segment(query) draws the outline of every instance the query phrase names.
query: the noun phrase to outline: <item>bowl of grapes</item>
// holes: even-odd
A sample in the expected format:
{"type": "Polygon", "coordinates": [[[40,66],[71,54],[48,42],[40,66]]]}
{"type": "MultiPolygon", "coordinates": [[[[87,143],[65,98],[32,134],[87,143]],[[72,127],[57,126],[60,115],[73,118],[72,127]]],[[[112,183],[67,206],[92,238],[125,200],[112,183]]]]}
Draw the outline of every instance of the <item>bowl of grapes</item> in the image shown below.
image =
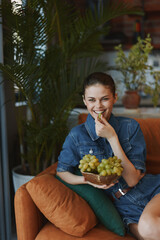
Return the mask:
{"type": "Polygon", "coordinates": [[[109,184],[114,183],[120,178],[121,174],[122,176],[123,168],[121,164],[121,159],[117,159],[119,158],[116,156],[111,157],[107,159],[102,159],[100,163],[99,159],[94,155],[88,154],[89,155],[85,155],[80,161],[79,168],[86,181],[88,181],[94,184],[101,185],[111,185],[109,184]]]}

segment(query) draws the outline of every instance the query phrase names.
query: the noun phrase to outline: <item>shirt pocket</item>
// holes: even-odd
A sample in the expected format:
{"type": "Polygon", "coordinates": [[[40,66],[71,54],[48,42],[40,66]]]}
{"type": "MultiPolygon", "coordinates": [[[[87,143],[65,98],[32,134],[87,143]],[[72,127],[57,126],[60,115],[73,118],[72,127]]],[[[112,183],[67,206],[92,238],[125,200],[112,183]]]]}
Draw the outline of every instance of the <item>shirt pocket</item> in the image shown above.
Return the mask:
{"type": "Polygon", "coordinates": [[[79,151],[82,159],[84,155],[88,155],[89,154],[94,155],[99,159],[105,158],[104,157],[105,152],[104,149],[94,145],[88,145],[86,142],[86,144],[79,146],[79,151]]]}

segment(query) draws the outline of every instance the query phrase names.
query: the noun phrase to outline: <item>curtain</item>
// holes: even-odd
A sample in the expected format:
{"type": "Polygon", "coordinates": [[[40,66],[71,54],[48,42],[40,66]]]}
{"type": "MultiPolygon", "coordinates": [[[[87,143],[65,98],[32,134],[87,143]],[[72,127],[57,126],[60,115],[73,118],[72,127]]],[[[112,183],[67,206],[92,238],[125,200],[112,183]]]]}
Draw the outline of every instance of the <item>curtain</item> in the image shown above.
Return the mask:
{"type": "MultiPolygon", "coordinates": [[[[0,84],[0,235],[0,239],[7,240],[11,240],[11,213],[10,194],[9,171],[8,160],[7,138],[6,123],[5,101],[3,84],[0,84]]],[[[3,47],[2,26],[0,23],[0,62],[3,62],[3,47]]],[[[2,76],[0,72],[0,83],[2,82],[2,76]]],[[[0,4],[1,4],[1,0],[0,0],[0,4]]],[[[1,23],[1,18],[0,21],[1,23]]]]}

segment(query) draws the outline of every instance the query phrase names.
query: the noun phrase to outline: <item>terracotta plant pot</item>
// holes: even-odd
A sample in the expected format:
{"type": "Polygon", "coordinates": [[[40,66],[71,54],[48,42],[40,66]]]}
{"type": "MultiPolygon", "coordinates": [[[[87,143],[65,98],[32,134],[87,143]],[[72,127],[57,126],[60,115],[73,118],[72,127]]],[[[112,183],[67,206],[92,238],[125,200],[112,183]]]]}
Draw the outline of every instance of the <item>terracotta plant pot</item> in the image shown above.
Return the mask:
{"type": "Polygon", "coordinates": [[[123,97],[122,98],[122,102],[125,108],[130,109],[135,109],[139,107],[140,101],[140,96],[137,91],[125,91],[125,93],[123,97]]]}

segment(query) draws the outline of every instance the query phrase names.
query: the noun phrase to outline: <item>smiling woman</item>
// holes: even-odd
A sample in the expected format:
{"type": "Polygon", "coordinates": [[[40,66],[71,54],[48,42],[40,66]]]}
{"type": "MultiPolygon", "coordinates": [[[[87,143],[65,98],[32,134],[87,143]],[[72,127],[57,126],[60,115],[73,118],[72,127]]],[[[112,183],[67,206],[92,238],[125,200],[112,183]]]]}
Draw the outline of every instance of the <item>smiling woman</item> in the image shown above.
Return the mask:
{"type": "MultiPolygon", "coordinates": [[[[64,143],[59,159],[57,169],[57,174],[66,182],[73,185],[80,184],[88,184],[101,189],[110,197],[114,198],[114,204],[121,215],[125,225],[137,238],[139,240],[143,238],[144,240],[148,239],[157,240],[160,234],[159,225],[160,212],[154,211],[158,208],[160,201],[160,174],[155,175],[145,174],[146,169],[145,165],[146,159],[146,146],[143,134],[139,124],[135,119],[119,116],[117,117],[112,114],[112,108],[117,99],[117,95],[115,92],[115,87],[113,79],[107,74],[99,72],[95,72],[87,77],[84,82],[83,100],[89,112],[86,122],[73,128],[68,135],[64,143]],[[77,168],[86,155],[90,153],[92,148],[92,153],[99,161],[104,168],[104,160],[116,157],[121,160],[121,165],[123,169],[121,177],[116,182],[110,183],[105,183],[99,186],[97,183],[85,178],[85,176],[76,176],[76,170],[77,168]],[[152,226],[148,229],[145,229],[148,223],[152,226]],[[99,114],[101,114],[101,118],[99,120],[99,114]],[[154,178],[155,183],[151,182],[154,178]],[[141,190],[145,187],[145,191],[141,190]]],[[[88,166],[85,162],[84,172],[88,166]]],[[[105,168],[105,175],[107,172],[107,168],[105,168]]]]}
{"type": "Polygon", "coordinates": [[[84,82],[84,85],[83,90],[84,88],[83,100],[89,112],[93,118],[97,118],[97,114],[99,117],[99,114],[105,118],[105,119],[109,120],[112,111],[113,105],[117,100],[117,93],[115,93],[115,85],[112,79],[109,75],[102,73],[98,72],[88,76],[84,82]]]}

